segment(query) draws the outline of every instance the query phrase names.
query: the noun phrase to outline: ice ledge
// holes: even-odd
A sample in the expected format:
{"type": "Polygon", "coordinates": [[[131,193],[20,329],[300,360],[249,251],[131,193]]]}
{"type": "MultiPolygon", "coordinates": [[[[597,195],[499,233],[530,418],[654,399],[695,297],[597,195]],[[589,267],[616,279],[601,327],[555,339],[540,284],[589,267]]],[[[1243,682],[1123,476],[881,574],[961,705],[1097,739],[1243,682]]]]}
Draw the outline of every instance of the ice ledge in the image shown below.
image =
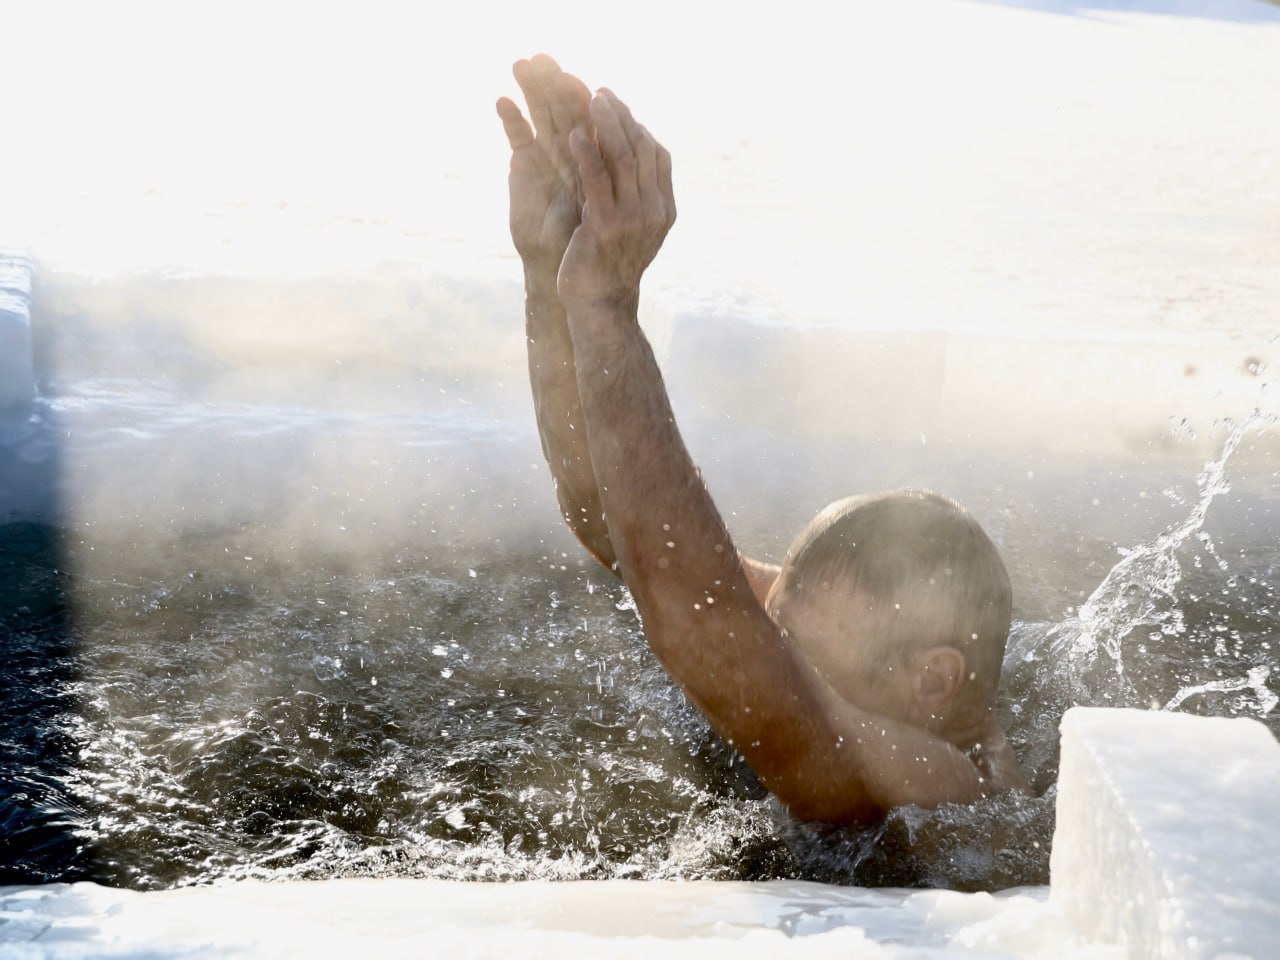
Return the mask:
{"type": "Polygon", "coordinates": [[[143,893],[85,883],[0,888],[0,955],[27,960],[82,960],[86,958],[216,960],[229,957],[309,960],[332,956],[518,958],[592,957],[679,960],[731,956],[738,960],[940,960],[953,956],[976,960],[1064,960],[1122,960],[1117,951],[1081,944],[1039,887],[993,895],[941,891],[877,891],[792,881],[746,882],[605,880],[601,881],[484,883],[423,879],[351,879],[310,882],[244,881],[143,893]]]}
{"type": "Polygon", "coordinates": [[[1211,958],[1272,956],[1280,927],[1280,746],[1262,724],[1248,719],[1207,718],[1167,712],[1074,708],[1064,716],[1055,832],[1051,862],[1051,898],[1086,938],[1121,945],[1132,958],[1211,958]]]}
{"type": "Polygon", "coordinates": [[[22,254],[0,251],[0,413],[27,407],[33,399],[34,391],[30,304],[33,267],[30,258],[22,254]]]}
{"type": "Polygon", "coordinates": [[[57,494],[55,489],[57,450],[49,423],[37,415],[31,317],[33,266],[31,259],[23,253],[0,249],[0,524],[16,519],[38,519],[52,517],[57,494]]]}

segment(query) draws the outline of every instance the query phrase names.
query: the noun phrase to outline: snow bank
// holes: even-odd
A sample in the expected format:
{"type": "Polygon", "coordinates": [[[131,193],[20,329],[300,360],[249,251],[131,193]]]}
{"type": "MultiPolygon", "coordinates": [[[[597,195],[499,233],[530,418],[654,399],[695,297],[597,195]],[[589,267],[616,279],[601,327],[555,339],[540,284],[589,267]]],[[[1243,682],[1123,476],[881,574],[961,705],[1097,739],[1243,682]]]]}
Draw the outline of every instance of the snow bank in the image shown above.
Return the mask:
{"type": "Polygon", "coordinates": [[[610,881],[567,883],[470,884],[446,881],[353,879],[313,883],[241,883],[143,894],[87,884],[0,888],[0,953],[15,960],[94,957],[147,958],[371,956],[548,957],[582,956],[696,958],[731,950],[736,957],[803,958],[1072,957],[1106,960],[1119,955],[1080,943],[1041,888],[994,895],[931,891],[875,891],[782,881],[763,883],[610,881]]]}
{"type": "Polygon", "coordinates": [[[1228,956],[1271,957],[1280,927],[1280,747],[1262,724],[1250,719],[1205,718],[1167,712],[1074,708],[1064,716],[1056,827],[1051,864],[1051,895],[1084,936],[1125,946],[1132,957],[1171,960],[1228,956]]]}

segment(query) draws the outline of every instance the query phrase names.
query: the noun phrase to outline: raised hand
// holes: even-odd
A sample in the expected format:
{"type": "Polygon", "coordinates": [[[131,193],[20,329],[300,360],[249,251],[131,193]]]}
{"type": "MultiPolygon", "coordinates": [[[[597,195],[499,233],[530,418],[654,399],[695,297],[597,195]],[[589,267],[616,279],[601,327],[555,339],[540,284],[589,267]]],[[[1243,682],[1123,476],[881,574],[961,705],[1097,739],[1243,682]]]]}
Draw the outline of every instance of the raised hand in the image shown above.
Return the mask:
{"type": "Polygon", "coordinates": [[[580,224],[574,232],[560,268],[557,290],[567,306],[571,302],[626,301],[636,298],[641,276],[657,253],[676,218],[669,153],[632,116],[628,108],[611,91],[601,90],[590,102],[590,119],[595,128],[595,138],[586,124],[574,129],[569,142],[579,173],[585,201],[580,224]]]}
{"type": "Polygon", "coordinates": [[[576,166],[569,147],[570,131],[581,127],[590,138],[593,124],[589,112],[590,92],[579,79],[562,71],[553,58],[540,54],[529,60],[519,60],[512,69],[527,101],[532,125],[512,99],[499,98],[496,106],[512,150],[509,181],[510,199],[510,227],[514,243],[527,268],[554,278],[573,232],[581,220],[582,199],[576,166]]]}

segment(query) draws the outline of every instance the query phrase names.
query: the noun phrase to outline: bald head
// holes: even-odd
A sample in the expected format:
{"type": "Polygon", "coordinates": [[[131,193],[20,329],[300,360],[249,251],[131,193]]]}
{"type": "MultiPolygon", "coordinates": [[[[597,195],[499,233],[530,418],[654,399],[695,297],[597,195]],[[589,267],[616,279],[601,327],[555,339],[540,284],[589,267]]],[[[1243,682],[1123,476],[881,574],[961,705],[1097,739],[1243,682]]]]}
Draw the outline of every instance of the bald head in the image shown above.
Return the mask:
{"type": "Polygon", "coordinates": [[[831,504],[816,517],[790,547],[774,592],[781,606],[803,611],[805,624],[819,624],[824,636],[795,637],[802,647],[815,649],[818,664],[840,691],[842,663],[872,684],[878,675],[900,668],[914,652],[944,645],[962,652],[965,666],[955,693],[955,711],[966,716],[986,709],[994,702],[1011,616],[1011,591],[1007,572],[993,543],[970,514],[948,499],[932,493],[898,491],[849,498],[831,504]]]}

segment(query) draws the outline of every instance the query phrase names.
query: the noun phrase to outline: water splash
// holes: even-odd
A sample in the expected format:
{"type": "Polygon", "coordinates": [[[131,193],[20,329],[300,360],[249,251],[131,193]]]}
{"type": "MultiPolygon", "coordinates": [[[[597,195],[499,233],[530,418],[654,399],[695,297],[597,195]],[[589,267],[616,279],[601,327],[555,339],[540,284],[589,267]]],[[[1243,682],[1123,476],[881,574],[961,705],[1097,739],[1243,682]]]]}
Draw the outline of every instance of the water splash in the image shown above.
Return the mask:
{"type": "Polygon", "coordinates": [[[1259,665],[1250,669],[1245,677],[1213,681],[1183,686],[1164,706],[1164,710],[1175,710],[1189,698],[1197,695],[1209,693],[1231,693],[1248,690],[1254,694],[1258,711],[1261,716],[1267,716],[1280,702],[1280,698],[1270,690],[1266,683],[1271,673],[1271,667],[1264,665],[1259,665]]]}
{"type": "Polygon", "coordinates": [[[1194,537],[1224,572],[1227,568],[1203,526],[1212,502],[1230,490],[1225,468],[1244,436],[1264,418],[1258,409],[1232,427],[1219,456],[1205,465],[1196,479],[1199,496],[1188,515],[1153,540],[1127,550],[1078,610],[1078,632],[1059,635],[1066,644],[1065,654],[1075,677],[1083,677],[1102,651],[1110,658],[1123,693],[1128,691],[1125,673],[1125,640],[1143,628],[1167,637],[1185,635],[1187,628],[1176,590],[1184,575],[1179,558],[1180,549],[1194,537]]]}

